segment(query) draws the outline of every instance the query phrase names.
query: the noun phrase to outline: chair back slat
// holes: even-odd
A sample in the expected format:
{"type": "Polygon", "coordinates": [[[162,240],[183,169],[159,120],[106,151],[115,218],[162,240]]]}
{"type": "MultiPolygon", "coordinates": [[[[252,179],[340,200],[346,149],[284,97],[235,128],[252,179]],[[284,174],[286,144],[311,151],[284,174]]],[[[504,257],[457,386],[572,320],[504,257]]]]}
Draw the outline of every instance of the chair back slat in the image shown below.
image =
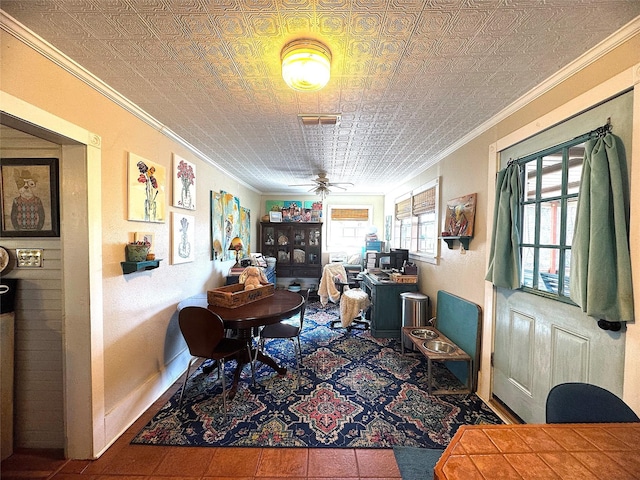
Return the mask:
{"type": "Polygon", "coordinates": [[[216,347],[224,337],[225,333],[223,320],[218,315],[203,307],[189,306],[182,309],[179,314],[179,326],[192,356],[210,358],[216,347]]]}

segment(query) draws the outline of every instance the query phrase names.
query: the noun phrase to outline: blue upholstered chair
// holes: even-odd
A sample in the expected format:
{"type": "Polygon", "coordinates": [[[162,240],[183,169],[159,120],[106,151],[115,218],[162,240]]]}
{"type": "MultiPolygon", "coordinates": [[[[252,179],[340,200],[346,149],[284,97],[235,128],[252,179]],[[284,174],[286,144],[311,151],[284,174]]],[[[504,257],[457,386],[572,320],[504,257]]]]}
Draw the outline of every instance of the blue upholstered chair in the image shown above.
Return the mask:
{"type": "Polygon", "coordinates": [[[640,419],[622,399],[605,389],[591,384],[576,382],[557,384],[549,392],[546,403],[546,423],[605,423],[628,422],[640,422],[640,419]]]}

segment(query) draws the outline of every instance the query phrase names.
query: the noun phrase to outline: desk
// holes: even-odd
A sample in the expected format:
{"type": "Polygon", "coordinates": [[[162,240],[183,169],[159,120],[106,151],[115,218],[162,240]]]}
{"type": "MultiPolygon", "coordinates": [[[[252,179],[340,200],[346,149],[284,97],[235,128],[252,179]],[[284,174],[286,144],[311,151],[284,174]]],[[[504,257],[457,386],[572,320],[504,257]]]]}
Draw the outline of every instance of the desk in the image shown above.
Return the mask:
{"type": "Polygon", "coordinates": [[[626,480],[640,478],[640,423],[594,424],[466,425],[459,428],[434,469],[434,480],[539,479],[607,479],[626,480]]]}
{"type": "Polygon", "coordinates": [[[401,294],[407,292],[417,292],[417,284],[410,284],[396,283],[390,280],[380,280],[370,274],[363,274],[360,285],[361,289],[367,293],[371,300],[371,305],[369,314],[371,323],[370,327],[372,336],[378,338],[401,338],[402,316],[402,301],[401,294]]]}
{"type": "MultiPolygon", "coordinates": [[[[178,311],[187,306],[197,306],[207,308],[221,317],[226,329],[238,330],[237,337],[248,342],[252,340],[251,332],[253,328],[275,323],[299,313],[304,303],[304,299],[300,294],[284,290],[276,290],[272,296],[235,308],[227,308],[218,306],[208,305],[206,294],[201,294],[185,299],[178,304],[178,311]]],[[[230,399],[235,395],[242,367],[251,361],[245,354],[238,358],[238,366],[235,371],[233,384],[229,391],[230,399]]],[[[258,360],[268,365],[281,375],[286,374],[286,368],[279,366],[274,359],[258,351],[258,360]]],[[[255,355],[254,349],[251,355],[255,355]]]]}

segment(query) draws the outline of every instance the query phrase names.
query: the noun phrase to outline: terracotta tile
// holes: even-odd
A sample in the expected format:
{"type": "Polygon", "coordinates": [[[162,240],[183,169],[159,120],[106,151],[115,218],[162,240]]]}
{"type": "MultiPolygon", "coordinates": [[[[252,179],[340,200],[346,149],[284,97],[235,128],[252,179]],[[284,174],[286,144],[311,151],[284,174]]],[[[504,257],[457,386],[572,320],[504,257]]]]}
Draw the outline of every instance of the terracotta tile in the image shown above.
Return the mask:
{"type": "Polygon", "coordinates": [[[459,456],[449,456],[442,467],[442,472],[449,478],[458,478],[468,480],[483,480],[483,476],[479,472],[469,457],[465,456],[459,456]]]}
{"type": "Polygon", "coordinates": [[[400,473],[395,458],[394,454],[392,449],[355,449],[358,466],[358,471],[361,478],[379,478],[383,477],[394,478],[401,478],[400,473]]]}
{"type": "Polygon", "coordinates": [[[516,431],[504,429],[491,429],[484,432],[501,452],[530,452],[531,449],[520,436],[519,437],[516,431]]]}
{"type": "Polygon", "coordinates": [[[17,450],[8,458],[2,462],[2,472],[17,471],[47,471],[52,472],[57,470],[64,466],[67,461],[63,457],[62,451],[46,450],[35,449],[33,450],[17,450]]]}
{"type": "Polygon", "coordinates": [[[505,454],[504,457],[519,474],[524,478],[528,480],[550,480],[559,478],[553,471],[537,454],[531,453],[517,453],[515,454],[505,454]]]}
{"type": "Polygon", "coordinates": [[[122,475],[113,475],[104,474],[100,475],[94,476],[94,480],[149,480],[149,477],[142,475],[132,475],[128,474],[122,475]]]}
{"type": "Polygon", "coordinates": [[[154,476],[186,476],[199,477],[204,475],[214,456],[216,449],[208,447],[201,448],[197,447],[181,447],[168,449],[166,454],[157,467],[153,472],[154,476]]]}
{"type": "Polygon", "coordinates": [[[93,462],[90,460],[70,460],[60,469],[60,473],[83,473],[88,466],[93,462]]]}
{"type": "Polygon", "coordinates": [[[306,479],[308,459],[308,450],[300,448],[263,448],[256,473],[256,478],[273,477],[285,477],[289,478],[302,477],[306,479]]]}
{"type": "Polygon", "coordinates": [[[552,438],[553,430],[544,428],[540,428],[535,426],[529,427],[525,426],[514,431],[528,444],[531,445],[536,445],[536,451],[557,451],[562,450],[562,447],[552,438]]]}
{"type": "Polygon", "coordinates": [[[150,446],[142,445],[132,445],[123,449],[103,467],[100,473],[127,475],[151,475],[163,459],[169,450],[169,447],[150,446]]]}
{"type": "Polygon", "coordinates": [[[577,452],[572,455],[586,466],[589,470],[595,474],[597,478],[603,478],[622,479],[629,475],[629,472],[627,471],[611,457],[600,455],[595,456],[590,452],[577,452]]]}
{"type": "Polygon", "coordinates": [[[503,456],[504,455],[494,454],[480,455],[471,455],[470,458],[480,473],[487,478],[494,478],[502,480],[521,480],[521,476],[517,472],[503,456]]]}
{"type": "Polygon", "coordinates": [[[483,454],[490,453],[498,453],[498,449],[482,429],[465,429],[462,434],[459,442],[465,449],[467,453],[483,454]]]}
{"type": "Polygon", "coordinates": [[[358,467],[355,450],[351,449],[309,449],[308,477],[325,478],[330,478],[334,479],[339,477],[348,478],[359,478],[358,467]]]}
{"type": "Polygon", "coordinates": [[[586,466],[582,464],[579,460],[569,453],[557,452],[559,453],[542,453],[538,455],[562,478],[572,479],[591,478],[596,478],[589,470],[586,466]]]}
{"type": "Polygon", "coordinates": [[[201,480],[254,480],[253,476],[246,477],[228,476],[206,476],[201,478],[201,480]]]}
{"type": "Polygon", "coordinates": [[[212,458],[208,463],[208,467],[203,475],[213,477],[223,477],[227,476],[232,477],[242,477],[240,476],[252,477],[255,475],[262,450],[261,448],[243,448],[226,447],[222,448],[216,448],[212,458]]]}

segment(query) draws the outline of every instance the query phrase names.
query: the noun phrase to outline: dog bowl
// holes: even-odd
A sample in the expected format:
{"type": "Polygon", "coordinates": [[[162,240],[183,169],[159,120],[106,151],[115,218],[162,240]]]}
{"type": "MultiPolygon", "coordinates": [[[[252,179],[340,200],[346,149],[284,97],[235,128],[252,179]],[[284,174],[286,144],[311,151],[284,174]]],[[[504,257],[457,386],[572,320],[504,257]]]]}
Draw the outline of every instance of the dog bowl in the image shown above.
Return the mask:
{"type": "Polygon", "coordinates": [[[415,330],[411,330],[410,334],[414,337],[426,340],[429,339],[434,339],[438,337],[438,333],[433,330],[427,329],[413,329],[415,330]]]}
{"type": "Polygon", "coordinates": [[[439,340],[430,340],[423,343],[423,347],[427,350],[434,353],[446,354],[450,354],[456,351],[456,347],[450,343],[439,340]]]}

